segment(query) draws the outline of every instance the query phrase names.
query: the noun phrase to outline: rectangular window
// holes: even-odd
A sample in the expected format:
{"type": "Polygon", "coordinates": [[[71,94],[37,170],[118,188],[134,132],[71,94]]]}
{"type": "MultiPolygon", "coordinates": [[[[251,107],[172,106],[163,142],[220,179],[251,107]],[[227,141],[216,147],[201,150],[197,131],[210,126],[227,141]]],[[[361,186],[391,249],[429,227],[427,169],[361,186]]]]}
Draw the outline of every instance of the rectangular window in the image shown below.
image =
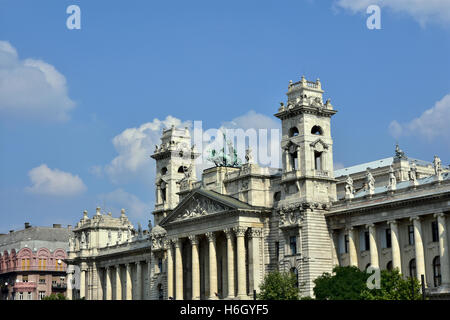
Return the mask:
{"type": "Polygon", "coordinates": [[[290,250],[292,255],[298,254],[297,253],[297,241],[296,236],[291,236],[290,239],[290,250]]]}
{"type": "Polygon", "coordinates": [[[19,292],[17,297],[19,301],[20,300],[23,300],[23,292],[19,292]]]}
{"type": "Polygon", "coordinates": [[[391,236],[391,229],[389,228],[385,230],[386,234],[386,248],[390,248],[392,247],[391,236]]]}
{"type": "Polygon", "coordinates": [[[347,253],[348,253],[349,242],[349,238],[348,235],[345,235],[344,238],[344,252],[347,253]]]}
{"type": "Polygon", "coordinates": [[[275,255],[278,262],[279,260],[279,242],[275,242],[275,255]]]}
{"type": "Polygon", "coordinates": [[[39,278],[39,283],[41,284],[45,284],[46,283],[45,279],[45,275],[40,275],[39,278]]]}
{"type": "Polygon", "coordinates": [[[321,155],[322,157],[322,152],[318,152],[316,151],[314,152],[315,162],[315,170],[321,171],[322,169],[322,162],[321,155]]]}
{"type": "Polygon", "coordinates": [[[41,299],[45,297],[45,291],[39,291],[39,300],[43,300],[41,299]]]}
{"type": "Polygon", "coordinates": [[[368,250],[370,250],[370,243],[369,232],[367,231],[364,232],[364,238],[365,248],[366,252],[368,250]]]}
{"type": "Polygon", "coordinates": [[[32,292],[28,292],[27,295],[27,300],[32,300],[32,292]]]}
{"type": "Polygon", "coordinates": [[[432,236],[433,242],[438,242],[439,240],[439,236],[438,225],[437,221],[433,221],[431,224],[432,230],[432,236]]]}
{"type": "Polygon", "coordinates": [[[414,227],[413,225],[409,225],[408,228],[408,237],[409,235],[408,241],[409,245],[413,245],[414,243],[414,227]]]}
{"type": "Polygon", "coordinates": [[[28,275],[23,275],[22,278],[22,282],[28,282],[28,275]]]}

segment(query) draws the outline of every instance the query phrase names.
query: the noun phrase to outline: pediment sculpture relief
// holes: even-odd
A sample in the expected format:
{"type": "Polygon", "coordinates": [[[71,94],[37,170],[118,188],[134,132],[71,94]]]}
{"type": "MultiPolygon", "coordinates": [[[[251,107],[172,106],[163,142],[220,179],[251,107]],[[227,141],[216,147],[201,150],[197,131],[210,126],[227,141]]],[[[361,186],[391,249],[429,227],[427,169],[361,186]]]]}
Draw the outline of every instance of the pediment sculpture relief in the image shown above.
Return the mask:
{"type": "Polygon", "coordinates": [[[193,197],[184,209],[184,211],[177,218],[177,220],[183,220],[203,216],[225,211],[229,208],[223,205],[204,197],[193,197]]]}

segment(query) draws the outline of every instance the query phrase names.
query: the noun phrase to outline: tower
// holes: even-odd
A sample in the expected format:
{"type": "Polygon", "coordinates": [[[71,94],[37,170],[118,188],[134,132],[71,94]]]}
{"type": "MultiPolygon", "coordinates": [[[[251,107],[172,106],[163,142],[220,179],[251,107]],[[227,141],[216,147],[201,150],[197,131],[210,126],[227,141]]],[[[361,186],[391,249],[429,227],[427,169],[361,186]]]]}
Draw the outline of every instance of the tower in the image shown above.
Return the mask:
{"type": "Polygon", "coordinates": [[[313,280],[325,272],[331,272],[332,264],[331,241],[324,214],[331,208],[331,202],[336,200],[336,181],[333,174],[333,159],[331,129],[331,117],[336,113],[329,100],[323,102],[323,92],[319,78],[316,82],[308,81],[303,76],[300,81],[294,83],[290,81],[287,94],[288,99],[286,106],[282,103],[275,116],[282,120],[282,136],[281,145],[283,157],[283,167],[281,180],[282,192],[278,207],[280,218],[280,244],[284,242],[284,254],[280,261],[280,267],[286,271],[292,271],[298,274],[299,283],[303,283],[301,290],[302,294],[313,296],[313,280]]]}
{"type": "Polygon", "coordinates": [[[179,201],[180,181],[186,178],[196,181],[195,164],[195,159],[200,155],[195,152],[195,146],[191,146],[191,136],[188,128],[180,129],[172,125],[171,128],[163,130],[160,147],[156,144],[154,154],[150,156],[156,160],[156,177],[155,182],[156,188],[156,198],[154,216],[156,225],[172,210],[178,205],[179,201]]]}

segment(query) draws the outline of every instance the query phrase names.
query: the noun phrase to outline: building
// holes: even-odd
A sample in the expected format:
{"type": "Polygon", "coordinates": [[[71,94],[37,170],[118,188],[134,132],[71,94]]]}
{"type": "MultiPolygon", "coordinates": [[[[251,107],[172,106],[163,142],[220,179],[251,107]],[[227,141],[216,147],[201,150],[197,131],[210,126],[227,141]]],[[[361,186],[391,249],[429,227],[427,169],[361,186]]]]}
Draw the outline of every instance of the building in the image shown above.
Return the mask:
{"type": "Polygon", "coordinates": [[[410,158],[397,146],[393,157],[338,170],[333,169],[333,142],[331,134],[331,119],[337,112],[329,100],[323,101],[323,91],[320,81],[308,81],[303,77],[299,82],[289,82],[286,106],[283,102],[275,115],[282,123],[281,147],[283,158],[282,168],[265,168],[253,163],[251,151],[247,151],[245,163],[241,165],[234,157],[232,149],[227,157],[222,154],[213,159],[215,166],[205,170],[198,182],[195,176],[195,160],[199,155],[191,144],[190,131],[173,127],[163,131],[161,142],[151,157],[156,161],[154,227],[144,232],[139,225],[138,232],[131,226],[123,211],[119,219],[100,213],[100,208],[91,219],[86,212],[75,228],[68,262],[81,267],[81,295],[89,299],[251,299],[266,274],[272,270],[291,271],[297,275],[300,293],[305,296],[313,296],[314,279],[338,265],[354,265],[363,270],[370,265],[384,269],[399,268],[404,276],[425,277],[427,292],[441,297],[450,292],[450,264],[448,255],[450,198],[450,170],[435,156],[433,163],[410,158]]]}
{"type": "Polygon", "coordinates": [[[65,261],[67,257],[68,244],[68,240],[71,233],[70,226],[67,228],[62,228],[60,224],[54,224],[53,227],[35,227],[25,222],[25,229],[16,231],[12,230],[7,234],[0,235],[0,270],[1,300],[39,300],[53,293],[60,293],[65,294],[67,289],[66,276],[67,267],[65,261]]]}

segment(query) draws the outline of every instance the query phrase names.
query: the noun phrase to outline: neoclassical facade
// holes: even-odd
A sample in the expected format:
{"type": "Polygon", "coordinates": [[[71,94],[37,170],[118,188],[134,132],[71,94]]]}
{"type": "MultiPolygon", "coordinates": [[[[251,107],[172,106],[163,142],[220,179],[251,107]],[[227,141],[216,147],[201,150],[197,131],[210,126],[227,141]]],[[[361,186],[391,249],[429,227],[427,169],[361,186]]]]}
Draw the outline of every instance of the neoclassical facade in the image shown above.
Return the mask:
{"type": "Polygon", "coordinates": [[[435,155],[433,163],[410,158],[397,146],[392,157],[337,170],[333,169],[333,142],[331,134],[331,118],[337,113],[329,99],[324,102],[321,81],[308,81],[303,77],[299,82],[289,82],[286,104],[282,103],[275,115],[282,123],[282,168],[261,167],[252,161],[251,151],[247,150],[245,163],[233,162],[233,156],[213,159],[212,167],[203,171],[199,181],[195,175],[195,159],[200,155],[192,145],[189,130],[172,127],[165,130],[151,157],[156,161],[154,227],[134,229],[123,211],[118,219],[101,212],[100,207],[91,219],[85,214],[74,230],[74,237],[70,244],[68,263],[81,268],[80,296],[91,299],[251,299],[267,273],[276,270],[293,272],[297,275],[300,294],[313,297],[314,279],[326,272],[331,272],[335,265],[355,265],[363,270],[370,265],[383,269],[398,268],[405,277],[425,275],[425,284],[429,293],[442,296],[450,291],[450,264],[448,255],[450,198],[450,172],[435,155]]]}

